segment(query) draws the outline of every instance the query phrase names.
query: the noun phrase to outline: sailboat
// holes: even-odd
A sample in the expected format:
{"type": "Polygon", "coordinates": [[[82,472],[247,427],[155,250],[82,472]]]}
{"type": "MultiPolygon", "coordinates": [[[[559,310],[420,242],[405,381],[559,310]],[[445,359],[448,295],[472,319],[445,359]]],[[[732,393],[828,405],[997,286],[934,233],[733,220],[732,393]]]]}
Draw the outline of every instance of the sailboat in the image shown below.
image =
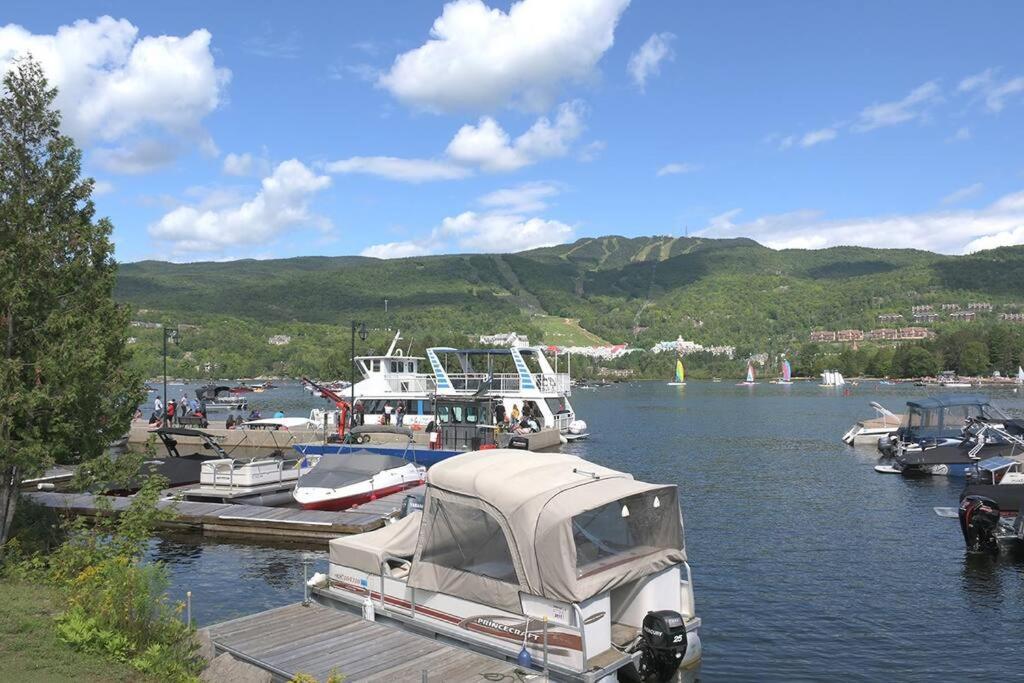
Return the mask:
{"type": "Polygon", "coordinates": [[[675,376],[674,381],[667,383],[670,386],[686,386],[685,377],[685,371],[680,357],[677,361],[675,372],[675,376]]]}
{"type": "Polygon", "coordinates": [[[1018,365],[1018,370],[1016,380],[1016,384],[1024,384],[1024,368],[1018,365]]]}
{"type": "Polygon", "coordinates": [[[752,386],[757,384],[752,363],[748,361],[746,378],[744,382],[737,383],[737,386],[752,386]]]}
{"type": "Polygon", "coordinates": [[[791,366],[788,360],[783,359],[781,366],[781,378],[774,381],[773,384],[786,385],[790,385],[794,382],[791,381],[791,366]]]}

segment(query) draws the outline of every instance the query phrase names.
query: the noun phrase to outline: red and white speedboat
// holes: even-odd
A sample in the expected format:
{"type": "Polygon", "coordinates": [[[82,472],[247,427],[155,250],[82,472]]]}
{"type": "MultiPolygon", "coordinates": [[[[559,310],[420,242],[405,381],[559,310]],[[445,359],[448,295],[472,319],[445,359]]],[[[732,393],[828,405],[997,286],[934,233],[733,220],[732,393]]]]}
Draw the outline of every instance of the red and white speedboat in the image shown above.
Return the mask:
{"type": "Polygon", "coordinates": [[[316,465],[300,476],[293,492],[294,499],[305,509],[332,510],[342,510],[424,483],[426,469],[400,457],[379,454],[366,451],[356,451],[351,453],[322,456],[316,465]]]}

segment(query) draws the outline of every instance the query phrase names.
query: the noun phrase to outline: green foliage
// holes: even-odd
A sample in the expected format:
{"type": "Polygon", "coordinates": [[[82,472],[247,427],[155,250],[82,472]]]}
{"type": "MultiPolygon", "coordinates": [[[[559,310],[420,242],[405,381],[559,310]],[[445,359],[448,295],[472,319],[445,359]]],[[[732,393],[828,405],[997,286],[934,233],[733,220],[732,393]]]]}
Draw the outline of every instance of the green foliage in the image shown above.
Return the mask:
{"type": "Polygon", "coordinates": [[[896,375],[902,377],[919,377],[934,376],[940,371],[939,361],[935,354],[924,347],[918,345],[901,347],[895,351],[893,358],[893,368],[896,375]]]}
{"type": "MultiPolygon", "coordinates": [[[[321,683],[314,675],[298,671],[288,683],[321,683]]],[[[323,683],[343,683],[345,677],[334,669],[332,669],[323,683]]]]}
{"type": "Polygon", "coordinates": [[[141,378],[128,369],[127,333],[128,311],[112,301],[116,270],[110,236],[112,225],[105,219],[97,219],[91,196],[94,181],[80,177],[81,153],[70,138],[60,133],[60,114],[52,107],[57,91],[49,87],[39,64],[31,59],[21,59],[4,75],[0,105],[0,417],[0,547],[7,538],[15,507],[17,485],[24,476],[42,471],[54,462],[75,463],[98,455],[109,442],[127,430],[132,412],[141,398],[141,378]]]}
{"type": "MultiPolygon", "coordinates": [[[[878,314],[898,312],[908,316],[911,305],[980,300],[1006,305],[1018,298],[996,275],[964,279],[956,271],[963,259],[979,260],[1009,272],[1024,262],[1024,248],[995,249],[995,262],[982,255],[954,257],[919,251],[842,247],[820,250],[771,250],[750,240],[611,236],[508,255],[434,256],[384,261],[355,257],[179,264],[147,262],[121,266],[117,297],[141,310],[135,316],[147,321],[198,325],[183,331],[180,346],[170,348],[169,372],[182,377],[203,376],[205,363],[214,363],[214,376],[299,375],[346,378],[349,373],[349,319],[365,320],[372,331],[367,343],[357,342],[356,353],[383,352],[396,328],[402,328],[414,354],[431,345],[465,346],[482,333],[516,330],[539,342],[562,343],[597,338],[644,348],[679,335],[709,345],[737,345],[741,371],[747,354],[767,352],[774,358],[797,352],[811,329],[876,328],[878,314]],[[272,333],[292,336],[290,345],[278,347],[266,343],[272,333]],[[578,333],[561,321],[565,318],[581,320],[578,333]]],[[[135,328],[134,363],[150,377],[161,373],[161,330],[135,328]]],[[[871,354],[838,358],[839,350],[826,349],[801,364],[797,374],[815,374],[827,368],[866,371],[871,354]]],[[[1003,368],[1024,349],[1015,331],[1005,338],[992,337],[991,362],[1003,368]]],[[[708,374],[734,375],[735,369],[710,360],[708,374]]],[[[694,359],[694,377],[703,375],[704,359],[694,359]]],[[[620,363],[629,368],[660,361],[633,360],[620,363]]]]}

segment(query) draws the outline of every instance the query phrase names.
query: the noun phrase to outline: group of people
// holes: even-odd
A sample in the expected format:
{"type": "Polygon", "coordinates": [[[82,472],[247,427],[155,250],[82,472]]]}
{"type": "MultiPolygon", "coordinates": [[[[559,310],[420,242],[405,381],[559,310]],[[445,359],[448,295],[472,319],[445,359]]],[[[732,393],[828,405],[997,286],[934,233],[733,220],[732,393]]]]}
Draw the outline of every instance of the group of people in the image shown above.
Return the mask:
{"type": "MultiPolygon", "coordinates": [[[[182,425],[184,417],[192,417],[199,418],[201,424],[205,426],[206,420],[206,405],[194,398],[189,400],[183,391],[179,400],[169,400],[166,408],[159,394],[154,400],[154,409],[149,419],[149,425],[159,424],[165,427],[182,425]]],[[[141,418],[141,410],[136,410],[136,418],[141,418]]]]}
{"type": "Polygon", "coordinates": [[[395,426],[403,426],[404,419],[406,412],[405,401],[398,401],[396,406],[393,407],[390,402],[386,402],[383,408],[383,413],[381,419],[381,425],[391,425],[393,417],[395,426]]]}
{"type": "Polygon", "coordinates": [[[524,402],[522,412],[515,402],[506,417],[504,404],[498,403],[495,407],[495,416],[496,424],[510,432],[521,434],[540,431],[540,424],[544,421],[540,411],[530,402],[524,402]]]}

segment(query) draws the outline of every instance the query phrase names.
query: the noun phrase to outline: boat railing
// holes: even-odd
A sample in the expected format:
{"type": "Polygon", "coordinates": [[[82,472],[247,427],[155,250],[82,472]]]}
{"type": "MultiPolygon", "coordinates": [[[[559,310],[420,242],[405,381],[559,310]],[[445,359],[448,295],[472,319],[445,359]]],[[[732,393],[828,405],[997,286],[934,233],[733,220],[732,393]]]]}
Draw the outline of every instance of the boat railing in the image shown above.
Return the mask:
{"type": "MultiPolygon", "coordinates": [[[[277,474],[277,483],[283,483],[284,461],[280,459],[274,459],[256,460],[245,462],[241,462],[231,459],[219,459],[205,462],[201,464],[201,470],[209,472],[212,476],[213,481],[212,486],[218,488],[223,485],[232,488],[237,487],[234,480],[235,472],[244,468],[252,475],[277,474]],[[222,470],[227,470],[227,483],[223,482],[222,470]]],[[[247,484],[238,486],[250,486],[247,484]]]]}
{"type": "Polygon", "coordinates": [[[419,374],[417,375],[410,375],[389,377],[385,378],[391,392],[400,393],[431,393],[436,391],[436,381],[433,376],[425,374],[419,374]]]}
{"type": "Polygon", "coordinates": [[[562,413],[553,415],[553,427],[564,433],[568,431],[569,425],[572,421],[573,417],[571,413],[562,413]]]}
{"type": "MultiPolygon", "coordinates": [[[[522,382],[519,373],[449,373],[447,376],[452,390],[457,393],[474,393],[489,384],[489,391],[496,393],[509,393],[523,391],[522,382]]],[[[432,375],[420,374],[384,378],[390,391],[397,393],[434,393],[437,389],[437,381],[432,375]]],[[[558,394],[568,396],[572,393],[569,375],[565,373],[536,373],[530,375],[537,390],[544,394],[558,394]]]]}

